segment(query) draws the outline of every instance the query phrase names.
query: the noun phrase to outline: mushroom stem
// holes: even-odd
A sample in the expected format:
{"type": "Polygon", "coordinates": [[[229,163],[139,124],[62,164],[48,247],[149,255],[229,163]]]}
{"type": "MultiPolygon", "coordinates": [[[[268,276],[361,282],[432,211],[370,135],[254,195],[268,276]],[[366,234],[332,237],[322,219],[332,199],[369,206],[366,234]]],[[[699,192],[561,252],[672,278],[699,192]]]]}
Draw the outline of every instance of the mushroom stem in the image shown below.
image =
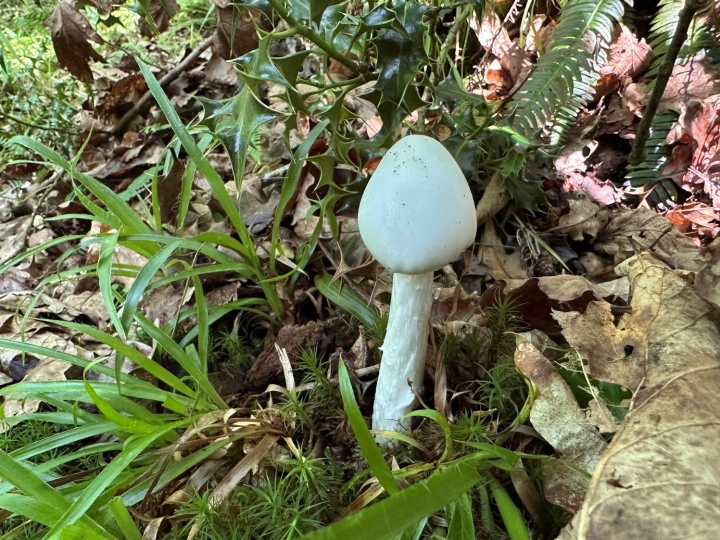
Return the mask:
{"type": "Polygon", "coordinates": [[[388,325],[385,340],[381,349],[383,353],[376,390],[372,422],[373,429],[406,431],[410,426],[410,419],[401,420],[404,415],[412,411],[416,401],[413,391],[418,392],[423,381],[428,335],[428,323],[432,302],[432,293],[433,271],[412,275],[397,273],[393,274],[393,284],[391,304],[388,325]]]}

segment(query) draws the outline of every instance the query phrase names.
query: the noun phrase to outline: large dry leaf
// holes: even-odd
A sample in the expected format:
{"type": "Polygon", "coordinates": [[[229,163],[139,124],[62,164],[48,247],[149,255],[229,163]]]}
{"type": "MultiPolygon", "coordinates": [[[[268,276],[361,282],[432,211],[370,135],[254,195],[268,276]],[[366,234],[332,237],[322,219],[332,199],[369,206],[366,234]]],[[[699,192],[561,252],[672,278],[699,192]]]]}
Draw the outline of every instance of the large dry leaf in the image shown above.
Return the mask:
{"type": "Polygon", "coordinates": [[[488,273],[496,280],[523,279],[527,277],[527,272],[524,266],[521,255],[519,250],[508,253],[492,222],[486,222],[481,239],[481,256],[482,264],[489,268],[488,273]]]}
{"type": "Polygon", "coordinates": [[[720,96],[715,96],[703,101],[691,101],[683,107],[678,126],[673,131],[673,138],[682,141],[689,140],[689,147],[684,151],[673,151],[674,160],[668,166],[671,170],[680,169],[681,174],[684,170],[681,181],[683,188],[694,193],[700,191],[709,195],[716,210],[720,210],[720,96]]]}
{"type": "Polygon", "coordinates": [[[578,404],[569,386],[548,359],[541,352],[543,337],[541,333],[534,332],[516,335],[515,365],[533,384],[538,391],[530,412],[530,423],[547,442],[566,459],[590,473],[594,470],[607,443],[595,427],[588,422],[585,414],[578,404]]]}
{"type": "Polygon", "coordinates": [[[98,61],[103,61],[102,56],[94,50],[89,41],[100,44],[104,42],[101,37],[90,25],[87,19],[76,9],[72,0],[60,0],[50,17],[43,22],[50,30],[55,52],[60,66],[66,69],[81,81],[89,84],[93,82],[93,76],[89,64],[89,58],[98,61]]]}
{"type": "Polygon", "coordinates": [[[604,252],[614,257],[614,263],[618,264],[645,250],[649,250],[673,268],[696,272],[705,266],[709,256],[700,252],[691,239],[685,236],[676,229],[662,216],[647,208],[638,208],[633,210],[608,212],[609,221],[604,229],[598,236],[594,246],[596,251],[604,252]]]}
{"type": "MultiPolygon", "coordinates": [[[[633,330],[637,338],[643,341],[640,354],[634,350],[625,358],[619,358],[615,364],[634,363],[642,373],[636,387],[629,413],[597,467],[582,508],[560,536],[564,540],[713,539],[720,538],[720,462],[717,458],[717,443],[720,438],[720,402],[717,398],[720,387],[720,332],[717,322],[717,311],[700,297],[687,282],[648,253],[628,260],[623,266],[633,286],[632,311],[620,324],[633,330]]],[[[622,342],[617,336],[610,335],[617,342],[622,342]]]]}
{"type": "Polygon", "coordinates": [[[620,24],[620,32],[617,39],[610,48],[608,62],[600,69],[600,78],[597,84],[595,95],[595,100],[614,91],[619,87],[621,78],[626,77],[634,79],[647,70],[652,59],[651,47],[643,40],[638,40],[632,32],[624,25],[620,24]]]}

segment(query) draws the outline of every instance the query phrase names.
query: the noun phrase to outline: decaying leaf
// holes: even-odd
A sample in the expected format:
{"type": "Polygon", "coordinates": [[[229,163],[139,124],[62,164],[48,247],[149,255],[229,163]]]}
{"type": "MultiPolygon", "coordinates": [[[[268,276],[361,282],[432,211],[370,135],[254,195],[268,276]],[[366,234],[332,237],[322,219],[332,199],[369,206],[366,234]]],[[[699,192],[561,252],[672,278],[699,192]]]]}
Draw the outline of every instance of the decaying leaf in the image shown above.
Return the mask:
{"type": "Polygon", "coordinates": [[[286,350],[292,359],[303,349],[309,349],[318,346],[322,337],[315,322],[311,322],[303,326],[286,326],[281,328],[275,341],[269,344],[259,355],[248,371],[246,381],[252,388],[265,389],[269,383],[276,379],[280,381],[280,377],[283,372],[281,363],[278,358],[276,346],[286,350]]]}
{"type": "Polygon", "coordinates": [[[720,96],[714,96],[703,101],[692,100],[682,106],[682,112],[678,124],[671,134],[672,138],[681,142],[687,141],[690,146],[687,152],[681,151],[682,147],[674,149],[673,154],[674,160],[667,167],[684,171],[681,181],[683,187],[692,193],[704,191],[710,198],[715,209],[720,209],[720,181],[718,177],[720,173],[720,96]],[[687,156],[688,162],[681,158],[687,156]]]}
{"type": "Polygon", "coordinates": [[[51,15],[43,23],[50,29],[54,48],[60,66],[66,69],[81,81],[89,84],[93,82],[93,75],[88,60],[104,61],[102,56],[94,50],[89,41],[100,44],[105,43],[100,35],[93,29],[88,21],[76,8],[72,0],[60,0],[51,15]]]}
{"type": "MultiPolygon", "coordinates": [[[[720,336],[716,310],[699,296],[688,283],[657,259],[647,253],[628,260],[623,266],[633,286],[632,311],[618,325],[633,330],[640,345],[626,358],[617,359],[616,366],[633,363],[640,374],[628,415],[596,468],[583,507],[559,537],[564,540],[626,540],[672,538],[720,538],[720,462],[715,458],[720,437],[720,401],[717,396],[720,385],[720,336]]],[[[620,344],[621,328],[607,337],[620,344]]]]}
{"type": "Polygon", "coordinates": [[[530,422],[540,435],[558,451],[563,457],[590,473],[594,470],[607,444],[596,428],[589,424],[585,415],[575,399],[571,389],[552,364],[537,347],[540,340],[536,332],[516,335],[515,365],[536,387],[537,393],[530,412],[530,422]]]}
{"type": "Polygon", "coordinates": [[[526,278],[527,276],[519,249],[507,254],[502,241],[496,232],[495,225],[491,222],[486,222],[480,243],[481,247],[481,263],[489,268],[488,273],[496,280],[519,279],[526,278]]]}
{"type": "Polygon", "coordinates": [[[620,32],[617,39],[610,49],[607,63],[600,69],[600,75],[595,94],[595,99],[614,91],[619,87],[621,78],[626,77],[634,79],[647,70],[652,59],[651,47],[646,43],[644,39],[638,40],[626,25],[620,24],[620,32]]]}

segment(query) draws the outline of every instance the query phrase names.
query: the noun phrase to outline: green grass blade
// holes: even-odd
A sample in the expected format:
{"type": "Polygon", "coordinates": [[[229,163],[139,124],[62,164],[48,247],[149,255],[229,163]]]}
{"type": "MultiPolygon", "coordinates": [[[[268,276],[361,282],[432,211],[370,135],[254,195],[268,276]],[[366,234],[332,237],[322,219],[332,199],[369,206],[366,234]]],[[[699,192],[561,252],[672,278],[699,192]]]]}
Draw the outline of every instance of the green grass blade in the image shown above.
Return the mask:
{"type": "Polygon", "coordinates": [[[372,328],[377,320],[379,310],[373,306],[368,306],[367,301],[358,294],[347,287],[343,287],[339,281],[332,282],[332,277],[328,274],[316,277],[314,281],[315,285],[322,294],[332,302],[344,309],[364,324],[367,328],[372,328]]]}
{"type": "Polygon", "coordinates": [[[118,239],[118,233],[117,231],[112,234],[102,237],[100,248],[100,252],[97,265],[97,272],[101,294],[106,308],[113,324],[121,339],[126,340],[126,332],[121,322],[120,317],[115,306],[114,298],[112,288],[112,266],[118,239]]]}
{"type": "Polygon", "coordinates": [[[131,464],[134,459],[156,440],[179,428],[186,426],[192,420],[188,419],[155,429],[152,433],[139,437],[133,437],[126,441],[123,451],[110,462],[80,495],[73,503],[60,520],[56,522],[46,536],[46,540],[59,540],[64,529],[79,521],[86,513],[97,499],[102,496],[113,481],[131,464]]]}
{"type": "Polygon", "coordinates": [[[136,312],[135,317],[138,323],[145,332],[151,337],[171,356],[194,378],[197,385],[210,400],[219,408],[225,408],[227,405],[215,389],[208,379],[207,374],[202,372],[199,364],[191,358],[183,348],[169,336],[139,312],[136,312]]]}
{"type": "MultiPolygon", "coordinates": [[[[71,507],[71,503],[58,491],[43,481],[29,469],[18,462],[5,452],[0,449],[0,476],[30,498],[52,506],[62,512],[71,507]]],[[[87,517],[79,516],[83,518],[82,526],[95,536],[103,530],[99,525],[87,517]]]]}
{"type": "Polygon", "coordinates": [[[66,321],[55,320],[46,322],[66,327],[83,333],[110,347],[119,354],[125,356],[152,375],[171,387],[175,390],[188,396],[194,397],[196,393],[176,376],[156,362],[142,354],[134,348],[121,340],[102,331],[90,326],[66,321]]]}
{"type": "Polygon", "coordinates": [[[310,540],[332,540],[348,538],[355,540],[384,540],[392,538],[417,524],[421,519],[426,518],[461,496],[481,479],[472,460],[460,460],[433,474],[428,478],[348,517],[304,537],[310,540]]]}
{"type": "Polygon", "coordinates": [[[252,243],[249,233],[235,204],[227,191],[221,178],[204,155],[183,123],[169,99],[147,65],[142,60],[137,59],[138,64],[151,92],[164,114],[170,126],[195,165],[208,182],[214,195],[222,207],[246,248],[252,250],[252,243]]]}
{"type": "Polygon", "coordinates": [[[142,540],[142,534],[135,523],[120,497],[114,497],[109,504],[110,509],[115,520],[123,535],[126,540],[142,540]]]}
{"type": "Polygon", "coordinates": [[[504,523],[508,536],[512,540],[530,540],[530,536],[521,513],[503,486],[493,477],[489,484],[495,501],[504,523]]]}
{"type": "Polygon", "coordinates": [[[471,500],[467,492],[445,507],[445,515],[448,525],[448,531],[446,540],[475,540],[475,529],[473,521],[473,514],[471,500]]]}
{"type": "Polygon", "coordinates": [[[40,155],[55,165],[66,171],[71,177],[79,182],[104,204],[113,215],[120,219],[127,232],[142,233],[147,233],[151,231],[134,210],[109,188],[97,180],[77,170],[75,166],[63,158],[56,152],[45,145],[26,136],[15,136],[7,144],[19,144],[40,155]]]}
{"type": "Polygon", "coordinates": [[[127,294],[125,299],[121,321],[124,332],[128,331],[133,320],[138,305],[143,294],[154,276],[166,262],[169,257],[178,249],[182,247],[186,241],[179,239],[167,245],[155,254],[141,269],[127,294]]]}
{"type": "Polygon", "coordinates": [[[356,402],[350,379],[343,361],[341,360],[338,365],[339,384],[344,407],[351,427],[358,441],[362,453],[369,465],[371,470],[387,493],[392,495],[400,492],[390,469],[365,422],[356,402]]]}
{"type": "Polygon", "coordinates": [[[48,451],[75,443],[79,441],[105,433],[109,432],[116,428],[115,424],[111,422],[102,422],[95,424],[82,426],[58,433],[39,441],[35,441],[8,454],[16,460],[25,460],[48,451]]]}
{"type": "Polygon", "coordinates": [[[208,354],[209,332],[208,307],[205,298],[201,281],[196,275],[192,277],[195,289],[195,293],[197,313],[198,345],[198,353],[201,364],[201,369],[204,376],[208,375],[208,354]]]}
{"type": "Polygon", "coordinates": [[[423,417],[434,420],[435,422],[439,424],[443,431],[445,436],[445,448],[443,453],[439,460],[441,463],[447,460],[448,457],[452,455],[453,443],[452,431],[449,423],[445,417],[437,411],[429,409],[420,409],[422,410],[413,411],[405,415],[405,418],[410,417],[423,417]]]}

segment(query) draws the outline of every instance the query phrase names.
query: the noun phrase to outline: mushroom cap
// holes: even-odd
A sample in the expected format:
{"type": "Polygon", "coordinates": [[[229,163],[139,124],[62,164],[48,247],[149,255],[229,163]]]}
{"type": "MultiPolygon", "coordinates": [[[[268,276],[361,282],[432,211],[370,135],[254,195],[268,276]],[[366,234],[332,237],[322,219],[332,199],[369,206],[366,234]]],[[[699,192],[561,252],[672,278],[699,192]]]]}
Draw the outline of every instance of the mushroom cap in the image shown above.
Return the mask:
{"type": "Polygon", "coordinates": [[[471,193],[465,177],[452,155],[437,141],[427,136],[411,135],[400,140],[384,156],[364,191],[360,204],[358,218],[360,234],[366,246],[376,259],[393,273],[418,274],[436,270],[456,259],[461,252],[473,243],[477,229],[475,209],[471,193]]]}

